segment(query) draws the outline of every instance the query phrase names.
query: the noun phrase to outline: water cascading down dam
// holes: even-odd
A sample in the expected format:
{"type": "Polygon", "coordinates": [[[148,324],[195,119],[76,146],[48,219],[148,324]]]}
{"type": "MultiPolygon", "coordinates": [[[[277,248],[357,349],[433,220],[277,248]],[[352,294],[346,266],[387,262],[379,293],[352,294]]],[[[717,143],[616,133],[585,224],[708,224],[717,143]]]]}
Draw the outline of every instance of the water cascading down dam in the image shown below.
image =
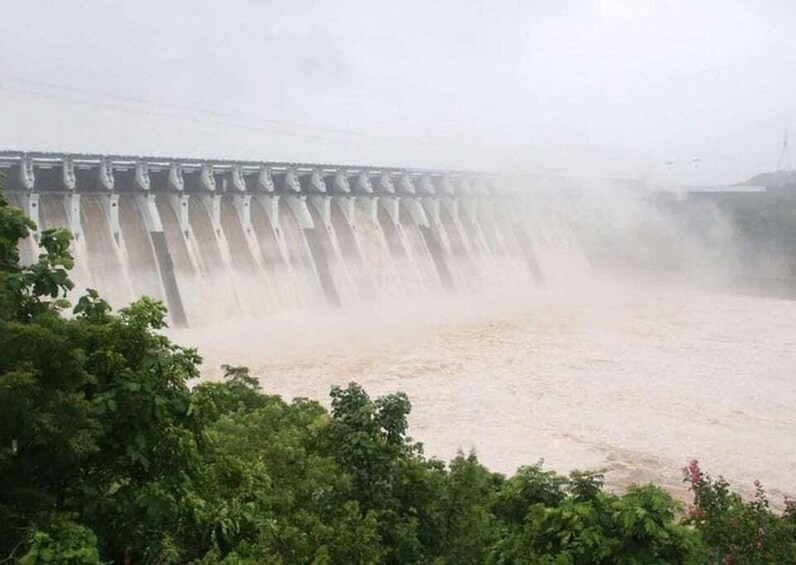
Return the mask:
{"type": "MultiPolygon", "coordinates": [[[[68,228],[74,235],[76,293],[93,287],[116,308],[144,294],[166,303],[173,326],[188,326],[244,316],[260,317],[283,309],[346,305],[393,298],[475,291],[511,279],[511,284],[540,285],[545,277],[537,250],[551,241],[548,231],[555,228],[563,242],[561,222],[533,231],[528,202],[496,175],[436,170],[290,163],[0,151],[0,170],[6,175],[1,184],[9,200],[34,220],[40,230],[57,227],[68,228]]],[[[25,261],[35,261],[37,232],[21,248],[25,261]]]]}

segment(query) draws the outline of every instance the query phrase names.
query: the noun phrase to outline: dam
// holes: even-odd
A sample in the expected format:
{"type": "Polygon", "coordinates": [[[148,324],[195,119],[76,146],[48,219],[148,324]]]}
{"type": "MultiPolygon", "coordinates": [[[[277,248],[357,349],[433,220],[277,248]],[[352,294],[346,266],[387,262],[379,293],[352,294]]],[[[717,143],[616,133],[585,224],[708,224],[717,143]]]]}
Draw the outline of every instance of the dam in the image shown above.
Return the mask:
{"type": "MultiPolygon", "coordinates": [[[[574,244],[566,209],[540,215],[523,196],[519,181],[500,175],[462,171],[162,157],[0,151],[3,190],[13,205],[22,209],[40,229],[68,228],[74,236],[76,293],[93,287],[117,309],[144,294],[165,302],[172,327],[183,327],[239,317],[261,317],[284,309],[344,306],[401,297],[466,293],[494,284],[537,286],[545,283],[545,266],[539,258],[539,246],[574,244]]],[[[22,258],[31,263],[35,258],[37,231],[21,248],[22,258]]]]}

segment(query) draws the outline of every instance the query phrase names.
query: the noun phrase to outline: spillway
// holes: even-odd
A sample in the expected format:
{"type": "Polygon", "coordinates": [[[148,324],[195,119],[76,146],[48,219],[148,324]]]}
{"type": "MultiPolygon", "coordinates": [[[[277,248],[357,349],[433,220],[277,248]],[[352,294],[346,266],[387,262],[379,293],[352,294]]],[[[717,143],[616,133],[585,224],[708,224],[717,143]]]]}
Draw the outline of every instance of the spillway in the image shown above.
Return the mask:
{"type": "MultiPolygon", "coordinates": [[[[529,227],[530,209],[517,186],[507,186],[500,176],[458,171],[267,162],[0,151],[0,168],[6,175],[3,188],[12,204],[23,209],[41,229],[66,228],[74,234],[76,295],[93,287],[117,309],[144,294],[166,303],[173,326],[194,326],[226,319],[267,316],[285,310],[359,305],[391,299],[478,292],[482,288],[504,284],[543,285],[545,280],[543,246],[564,245],[564,237],[557,233],[555,242],[547,233],[560,229],[561,220],[538,220],[549,225],[529,227]]],[[[21,246],[23,261],[35,261],[38,232],[21,246]]]]}

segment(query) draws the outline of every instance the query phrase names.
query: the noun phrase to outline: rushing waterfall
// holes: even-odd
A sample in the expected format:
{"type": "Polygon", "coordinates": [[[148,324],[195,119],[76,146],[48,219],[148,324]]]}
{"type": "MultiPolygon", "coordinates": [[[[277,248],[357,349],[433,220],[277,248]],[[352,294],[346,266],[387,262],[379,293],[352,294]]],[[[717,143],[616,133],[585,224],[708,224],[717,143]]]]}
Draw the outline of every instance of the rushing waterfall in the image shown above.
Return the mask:
{"type": "MultiPolygon", "coordinates": [[[[41,230],[58,227],[70,229],[75,236],[73,250],[78,260],[75,294],[95,288],[117,308],[144,294],[166,303],[173,325],[198,325],[226,319],[267,316],[283,310],[359,305],[397,298],[479,292],[485,287],[544,284],[550,248],[577,248],[564,212],[554,211],[535,226],[521,196],[498,188],[498,179],[447,171],[422,171],[284,164],[82,155],[27,154],[8,152],[0,154],[0,167],[7,169],[6,191],[12,203],[30,214],[41,230]]],[[[32,262],[37,255],[32,239],[20,247],[24,261],[32,262]]]]}
{"type": "MultiPolygon", "coordinates": [[[[85,257],[85,264],[88,268],[90,279],[100,293],[114,303],[124,304],[132,299],[139,289],[134,288],[129,270],[135,260],[118,243],[119,233],[113,238],[110,226],[110,215],[103,204],[99,195],[86,195],[81,198],[81,223],[83,227],[85,257]]],[[[142,288],[141,293],[147,293],[142,288]]]]}

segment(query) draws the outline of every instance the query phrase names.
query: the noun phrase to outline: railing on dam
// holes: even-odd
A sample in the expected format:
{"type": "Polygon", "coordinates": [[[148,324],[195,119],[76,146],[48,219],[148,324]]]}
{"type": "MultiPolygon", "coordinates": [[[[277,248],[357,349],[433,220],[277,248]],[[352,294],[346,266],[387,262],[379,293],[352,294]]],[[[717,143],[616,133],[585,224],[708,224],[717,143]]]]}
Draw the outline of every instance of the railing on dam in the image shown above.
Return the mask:
{"type": "MultiPolygon", "coordinates": [[[[60,226],[72,230],[78,266],[74,276],[79,286],[96,288],[117,307],[143,293],[166,301],[174,325],[193,324],[237,316],[261,316],[279,309],[334,305],[413,295],[464,291],[510,277],[527,284],[540,284],[543,276],[535,249],[544,233],[535,235],[526,229],[524,201],[497,175],[472,172],[363,166],[7,151],[0,153],[0,169],[6,174],[2,184],[12,203],[25,211],[43,229],[60,226]]],[[[35,257],[35,241],[28,241],[22,251],[29,260],[35,257]]]]}

